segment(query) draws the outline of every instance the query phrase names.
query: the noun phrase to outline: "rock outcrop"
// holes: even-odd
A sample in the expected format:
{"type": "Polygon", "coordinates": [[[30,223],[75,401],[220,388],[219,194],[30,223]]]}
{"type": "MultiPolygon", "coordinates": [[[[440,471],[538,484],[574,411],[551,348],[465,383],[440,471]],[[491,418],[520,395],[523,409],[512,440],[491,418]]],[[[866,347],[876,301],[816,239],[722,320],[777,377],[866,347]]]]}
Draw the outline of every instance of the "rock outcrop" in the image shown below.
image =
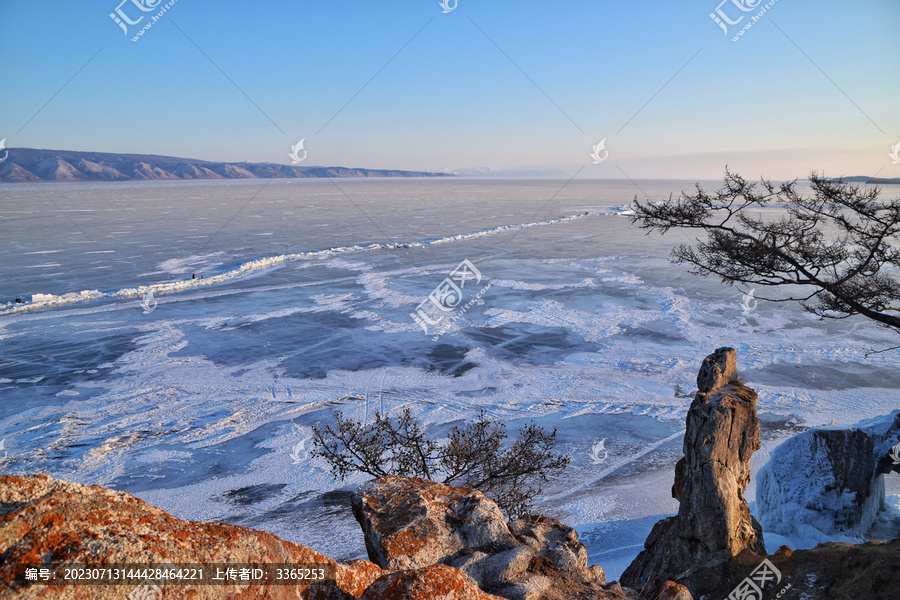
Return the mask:
{"type": "Polygon", "coordinates": [[[352,496],[352,504],[355,517],[363,529],[367,551],[371,561],[385,569],[416,569],[442,563],[464,550],[473,552],[506,550],[518,545],[508,528],[500,508],[480,492],[415,478],[389,476],[361,485],[352,496]]]}
{"type": "MultiPolygon", "coordinates": [[[[204,585],[184,586],[158,581],[165,600],[269,599],[347,600],[363,597],[367,600],[392,600],[398,598],[442,598],[453,592],[458,600],[501,600],[485,594],[467,582],[461,573],[452,574],[439,570],[411,571],[400,576],[386,572],[366,560],[341,564],[305,547],[281,540],[273,534],[225,524],[182,521],[126,493],[65,482],[45,476],[1,476],[0,481],[0,596],[6,599],[122,600],[143,590],[134,586],[102,585],[43,585],[27,582],[23,574],[27,565],[86,563],[90,565],[132,563],[180,564],[253,563],[324,564],[334,571],[334,579],[323,584],[275,585],[204,585]]],[[[137,593],[144,600],[160,600],[158,595],[137,593]]]]}
{"type": "Polygon", "coordinates": [[[457,570],[443,565],[435,565],[418,570],[393,572],[380,578],[365,591],[360,600],[434,600],[438,599],[467,600],[501,600],[482,591],[468,581],[464,575],[457,570]]]}
{"type": "Polygon", "coordinates": [[[726,563],[746,549],[765,556],[761,527],[751,515],[743,494],[750,480],[749,462],[752,455],[759,447],[760,426],[756,411],[757,394],[737,380],[735,349],[721,348],[704,360],[698,379],[698,391],[688,412],[684,442],[684,456],[677,464],[672,495],[680,502],[678,514],[656,524],[645,542],[645,548],[623,574],[621,584],[657,595],[668,579],[686,586],[695,598],[709,592],[721,578],[726,563]]]}
{"type": "Polygon", "coordinates": [[[508,524],[496,504],[477,491],[414,478],[387,476],[360,486],[352,498],[354,513],[363,528],[370,560],[384,568],[422,569],[437,565],[447,565],[459,570],[472,584],[485,591],[512,600],[573,600],[629,597],[619,586],[605,587],[605,577],[600,566],[588,567],[586,550],[578,540],[576,532],[555,520],[542,517],[516,520],[508,524]]]}
{"type": "Polygon", "coordinates": [[[661,591],[654,600],[694,600],[689,590],[685,586],[669,580],[665,582],[661,591]]]}
{"type": "Polygon", "coordinates": [[[889,454],[900,436],[900,410],[890,415],[866,421],[850,429],[828,428],[808,430],[787,440],[772,451],[769,462],[757,472],[757,506],[760,522],[765,530],[784,535],[791,535],[814,541],[824,541],[835,536],[862,541],[885,506],[884,473],[893,470],[900,471],[900,463],[895,465],[889,454]]]}
{"type": "Polygon", "coordinates": [[[697,383],[699,393],[707,393],[723,387],[737,380],[736,350],[729,348],[721,348],[704,359],[698,372],[697,383]]]}
{"type": "Polygon", "coordinates": [[[770,600],[790,598],[801,600],[896,600],[900,587],[900,537],[888,543],[871,542],[857,545],[842,543],[825,543],[808,550],[793,550],[783,545],[774,555],[762,556],[746,551],[730,562],[726,571],[717,582],[718,586],[706,596],[713,600],[731,598],[757,598],[757,595],[745,596],[732,593],[767,559],[775,570],[761,587],[763,600],[770,600]]]}
{"type": "Polygon", "coordinates": [[[231,525],[182,521],[124,492],[66,482],[44,476],[2,476],[0,480],[0,577],[0,586],[15,598],[121,599],[130,593],[119,586],[28,586],[23,577],[24,564],[39,565],[47,561],[58,563],[262,563],[329,564],[335,569],[335,580],[328,585],[273,586],[191,586],[190,591],[178,586],[167,586],[167,598],[189,591],[183,598],[218,599],[230,594],[236,598],[290,598],[340,598],[359,597],[368,586],[383,574],[383,570],[367,561],[340,564],[310,549],[281,540],[272,534],[231,525]]]}

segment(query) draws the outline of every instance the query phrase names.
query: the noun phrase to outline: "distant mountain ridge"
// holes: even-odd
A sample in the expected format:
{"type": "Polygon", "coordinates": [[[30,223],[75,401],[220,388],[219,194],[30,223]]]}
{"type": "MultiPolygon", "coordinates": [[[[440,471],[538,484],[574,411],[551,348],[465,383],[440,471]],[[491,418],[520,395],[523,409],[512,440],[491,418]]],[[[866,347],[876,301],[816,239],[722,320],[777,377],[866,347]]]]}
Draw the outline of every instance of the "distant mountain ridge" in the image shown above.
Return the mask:
{"type": "Polygon", "coordinates": [[[841,178],[844,182],[853,183],[880,184],[900,184],[900,178],[878,178],[866,176],[853,176],[849,177],[845,177],[841,178]]]}
{"type": "Polygon", "coordinates": [[[336,167],[326,167],[283,165],[271,163],[219,162],[155,155],[50,150],[26,148],[8,148],[9,155],[0,166],[0,182],[12,183],[29,182],[49,182],[180,180],[224,179],[373,177],[444,177],[453,175],[445,173],[336,167]]]}

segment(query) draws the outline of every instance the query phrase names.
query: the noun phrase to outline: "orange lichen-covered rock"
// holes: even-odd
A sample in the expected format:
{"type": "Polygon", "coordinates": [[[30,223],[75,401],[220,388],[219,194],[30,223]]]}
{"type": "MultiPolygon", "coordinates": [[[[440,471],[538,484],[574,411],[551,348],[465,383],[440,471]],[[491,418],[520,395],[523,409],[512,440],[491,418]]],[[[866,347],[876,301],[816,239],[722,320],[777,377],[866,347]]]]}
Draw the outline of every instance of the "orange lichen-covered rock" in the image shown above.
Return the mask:
{"type": "Polygon", "coordinates": [[[412,477],[386,476],[362,485],[353,494],[352,503],[354,514],[362,527],[370,560],[386,569],[412,569],[430,566],[441,562],[463,550],[475,551],[487,547],[508,549],[518,545],[497,505],[477,490],[452,486],[412,477]]]}
{"type": "Polygon", "coordinates": [[[659,600],[694,600],[688,589],[682,585],[667,579],[662,590],[658,596],[659,600]]]}
{"type": "Polygon", "coordinates": [[[401,571],[388,574],[383,576],[369,587],[363,595],[361,600],[503,600],[482,591],[477,587],[470,584],[458,570],[442,565],[436,565],[413,571],[401,571]]]}
{"type": "MultiPolygon", "coordinates": [[[[470,585],[486,592],[511,600],[592,600],[624,597],[622,593],[606,588],[602,567],[587,565],[587,550],[578,540],[576,531],[553,519],[537,516],[508,523],[495,503],[476,490],[456,487],[416,478],[389,476],[365,483],[354,493],[352,500],[355,514],[363,528],[370,559],[384,568],[426,569],[436,565],[445,565],[459,570],[470,585]]],[[[382,580],[400,581],[393,575],[382,580]]]]}
{"type": "MultiPolygon", "coordinates": [[[[134,590],[134,586],[105,585],[95,586],[66,584],[58,579],[51,586],[25,581],[24,570],[29,565],[153,563],[157,564],[272,563],[329,565],[335,578],[325,583],[280,585],[163,585],[165,600],[180,598],[197,600],[231,598],[246,598],[346,600],[359,597],[384,571],[367,560],[341,564],[308,548],[282,540],[270,533],[225,524],[182,521],[124,492],[66,482],[45,476],[1,476],[0,483],[0,584],[5,599],[47,598],[58,599],[125,600],[134,590]]],[[[150,594],[146,600],[160,600],[150,594]]]]}

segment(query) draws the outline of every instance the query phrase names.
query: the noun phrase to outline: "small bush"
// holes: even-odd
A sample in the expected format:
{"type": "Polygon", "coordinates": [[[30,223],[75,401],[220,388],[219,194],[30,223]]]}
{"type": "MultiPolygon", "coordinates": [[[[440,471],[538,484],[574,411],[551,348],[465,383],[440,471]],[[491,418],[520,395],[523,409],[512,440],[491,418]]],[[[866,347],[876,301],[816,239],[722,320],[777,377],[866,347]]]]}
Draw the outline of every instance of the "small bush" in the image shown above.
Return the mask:
{"type": "Polygon", "coordinates": [[[521,428],[518,436],[508,448],[504,449],[507,436],[504,424],[489,418],[482,409],[473,421],[454,427],[443,444],[428,439],[419,421],[407,407],[395,420],[376,412],[374,423],[366,425],[335,412],[336,425],[314,425],[314,455],[324,458],[329,464],[335,477],[342,479],[357,471],[376,477],[395,475],[415,477],[478,489],[494,501],[512,519],[530,514],[533,499],[540,494],[549,474],[567,467],[571,457],[553,453],[557,441],[555,428],[549,433],[533,422],[521,428]]]}

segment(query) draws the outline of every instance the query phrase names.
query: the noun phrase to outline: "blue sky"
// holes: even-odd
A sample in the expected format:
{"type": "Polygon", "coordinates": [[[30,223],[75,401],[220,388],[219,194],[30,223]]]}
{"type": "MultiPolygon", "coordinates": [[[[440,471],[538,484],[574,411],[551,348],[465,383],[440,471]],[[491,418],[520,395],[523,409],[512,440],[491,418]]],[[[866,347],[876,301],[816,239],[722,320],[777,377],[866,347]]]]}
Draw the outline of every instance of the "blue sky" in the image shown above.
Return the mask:
{"type": "MultiPolygon", "coordinates": [[[[135,43],[130,39],[150,18],[131,28],[127,37],[109,16],[120,0],[42,3],[0,0],[0,134],[7,146],[159,154],[227,161],[290,162],[287,151],[302,137],[310,156],[304,164],[429,170],[493,168],[578,177],[719,179],[726,164],[749,177],[796,178],[814,169],[832,175],[900,176],[887,153],[900,139],[900,2],[889,0],[858,2],[779,0],[735,43],[730,37],[766,4],[744,14],[729,0],[721,8],[731,18],[747,16],[726,35],[709,17],[719,0],[676,2],[569,1],[557,2],[459,0],[456,9],[444,15],[437,0],[397,2],[297,1],[250,2],[179,0],[135,43]],[[594,166],[588,152],[604,137],[610,158],[594,166]]],[[[145,14],[127,0],[121,9],[133,19],[145,14]]]]}

